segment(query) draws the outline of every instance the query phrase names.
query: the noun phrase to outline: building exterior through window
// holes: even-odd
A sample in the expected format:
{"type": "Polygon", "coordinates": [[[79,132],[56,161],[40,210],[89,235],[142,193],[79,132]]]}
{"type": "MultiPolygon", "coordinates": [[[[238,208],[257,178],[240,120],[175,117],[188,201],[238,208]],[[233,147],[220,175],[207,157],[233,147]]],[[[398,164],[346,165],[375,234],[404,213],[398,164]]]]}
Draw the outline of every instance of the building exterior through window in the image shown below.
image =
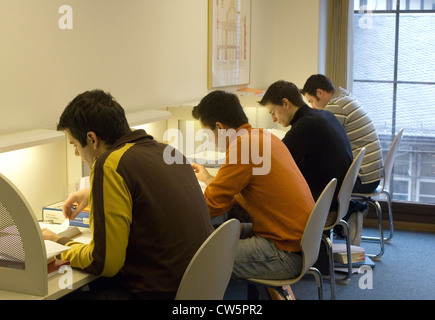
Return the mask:
{"type": "Polygon", "coordinates": [[[394,200],[430,204],[435,204],[435,110],[434,106],[435,96],[435,0],[354,0],[354,23],[353,28],[354,42],[353,93],[361,102],[370,115],[375,124],[381,139],[384,151],[384,160],[395,134],[403,127],[404,133],[395,163],[394,180],[391,188],[394,200]]]}

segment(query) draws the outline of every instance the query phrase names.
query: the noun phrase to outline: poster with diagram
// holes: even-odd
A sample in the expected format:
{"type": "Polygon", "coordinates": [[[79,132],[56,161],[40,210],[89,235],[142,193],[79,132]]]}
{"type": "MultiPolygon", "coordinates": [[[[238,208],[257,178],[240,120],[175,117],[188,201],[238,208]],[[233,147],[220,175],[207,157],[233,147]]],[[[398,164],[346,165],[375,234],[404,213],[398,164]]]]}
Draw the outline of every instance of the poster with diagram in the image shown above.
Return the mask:
{"type": "Polygon", "coordinates": [[[208,33],[208,88],[213,88],[229,86],[249,84],[250,80],[250,42],[251,20],[251,0],[209,0],[208,33]]]}

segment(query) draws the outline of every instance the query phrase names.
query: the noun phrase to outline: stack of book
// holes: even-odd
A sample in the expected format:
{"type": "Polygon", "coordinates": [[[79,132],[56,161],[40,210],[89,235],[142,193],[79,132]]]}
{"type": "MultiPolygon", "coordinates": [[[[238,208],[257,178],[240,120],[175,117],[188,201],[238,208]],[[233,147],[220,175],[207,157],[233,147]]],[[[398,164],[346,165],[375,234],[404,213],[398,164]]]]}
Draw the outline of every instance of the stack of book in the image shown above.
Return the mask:
{"type": "MultiPolygon", "coordinates": [[[[347,252],[345,243],[335,243],[334,241],[333,246],[333,251],[334,261],[341,264],[347,264],[348,262],[347,252]]],[[[363,248],[356,246],[350,245],[351,250],[351,254],[352,264],[360,263],[365,261],[365,253],[363,248]]]]}

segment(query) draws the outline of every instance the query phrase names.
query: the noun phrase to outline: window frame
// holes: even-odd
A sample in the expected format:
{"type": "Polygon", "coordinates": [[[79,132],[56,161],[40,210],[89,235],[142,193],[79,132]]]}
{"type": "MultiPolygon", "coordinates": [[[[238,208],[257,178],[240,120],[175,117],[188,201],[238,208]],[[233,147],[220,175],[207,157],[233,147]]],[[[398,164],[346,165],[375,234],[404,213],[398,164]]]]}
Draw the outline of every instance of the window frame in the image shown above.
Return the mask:
{"type": "MultiPolygon", "coordinates": [[[[410,10],[410,0],[405,0],[406,9],[401,9],[401,0],[390,0],[386,2],[387,10],[362,10],[362,6],[367,7],[367,0],[360,0],[360,6],[353,11],[354,15],[363,13],[378,14],[395,14],[394,64],[393,80],[380,80],[358,79],[353,79],[353,83],[357,82],[364,83],[380,83],[393,85],[392,114],[392,118],[391,137],[394,137],[398,130],[396,121],[397,119],[397,108],[398,86],[402,84],[419,85],[435,85],[435,82],[417,81],[404,81],[398,79],[399,73],[399,42],[400,22],[401,14],[418,13],[435,13],[435,3],[432,10],[428,9],[422,9],[418,10],[414,9],[410,10]]],[[[399,219],[407,223],[412,223],[435,224],[435,204],[427,203],[419,203],[418,200],[411,201],[393,200],[393,207],[395,218],[397,213],[399,219]]],[[[385,212],[388,210],[384,201],[380,201],[385,212]]],[[[421,8],[423,8],[424,0],[421,0],[421,8]]],[[[372,211],[371,218],[376,218],[372,211]]],[[[423,179],[415,177],[419,181],[423,179]]],[[[399,176],[398,180],[404,179],[399,176]]],[[[386,213],[383,218],[386,218],[386,213]]],[[[410,189],[412,187],[410,182],[410,189]]]]}
{"type": "MultiPolygon", "coordinates": [[[[417,81],[402,81],[398,80],[399,45],[400,19],[400,14],[405,13],[435,13],[435,9],[433,10],[423,10],[425,9],[417,10],[404,10],[400,9],[400,0],[396,0],[396,9],[378,10],[369,10],[370,14],[395,14],[395,23],[394,56],[394,61],[393,80],[373,80],[353,79],[353,82],[368,83],[376,83],[393,84],[392,116],[392,126],[391,135],[394,136],[397,132],[396,124],[397,104],[397,93],[399,84],[424,85],[435,85],[435,82],[417,81]]],[[[360,0],[360,6],[367,6],[367,0],[360,0]]],[[[362,14],[361,9],[354,9],[354,14],[362,14]]],[[[391,1],[387,1],[387,6],[392,5],[394,0],[389,0],[391,1]]],[[[407,7],[409,7],[411,1],[406,0],[407,7]]],[[[423,2],[424,0],[420,1],[423,2]]]]}

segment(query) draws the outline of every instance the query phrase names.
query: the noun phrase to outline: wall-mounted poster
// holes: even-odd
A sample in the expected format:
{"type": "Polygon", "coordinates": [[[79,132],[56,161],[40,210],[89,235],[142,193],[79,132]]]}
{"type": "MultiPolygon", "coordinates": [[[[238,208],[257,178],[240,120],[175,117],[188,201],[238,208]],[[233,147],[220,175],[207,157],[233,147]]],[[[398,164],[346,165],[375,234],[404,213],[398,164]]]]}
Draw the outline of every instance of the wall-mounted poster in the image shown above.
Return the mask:
{"type": "Polygon", "coordinates": [[[213,88],[237,85],[249,84],[250,80],[250,47],[251,15],[251,0],[209,0],[208,35],[208,88],[213,88]]]}

